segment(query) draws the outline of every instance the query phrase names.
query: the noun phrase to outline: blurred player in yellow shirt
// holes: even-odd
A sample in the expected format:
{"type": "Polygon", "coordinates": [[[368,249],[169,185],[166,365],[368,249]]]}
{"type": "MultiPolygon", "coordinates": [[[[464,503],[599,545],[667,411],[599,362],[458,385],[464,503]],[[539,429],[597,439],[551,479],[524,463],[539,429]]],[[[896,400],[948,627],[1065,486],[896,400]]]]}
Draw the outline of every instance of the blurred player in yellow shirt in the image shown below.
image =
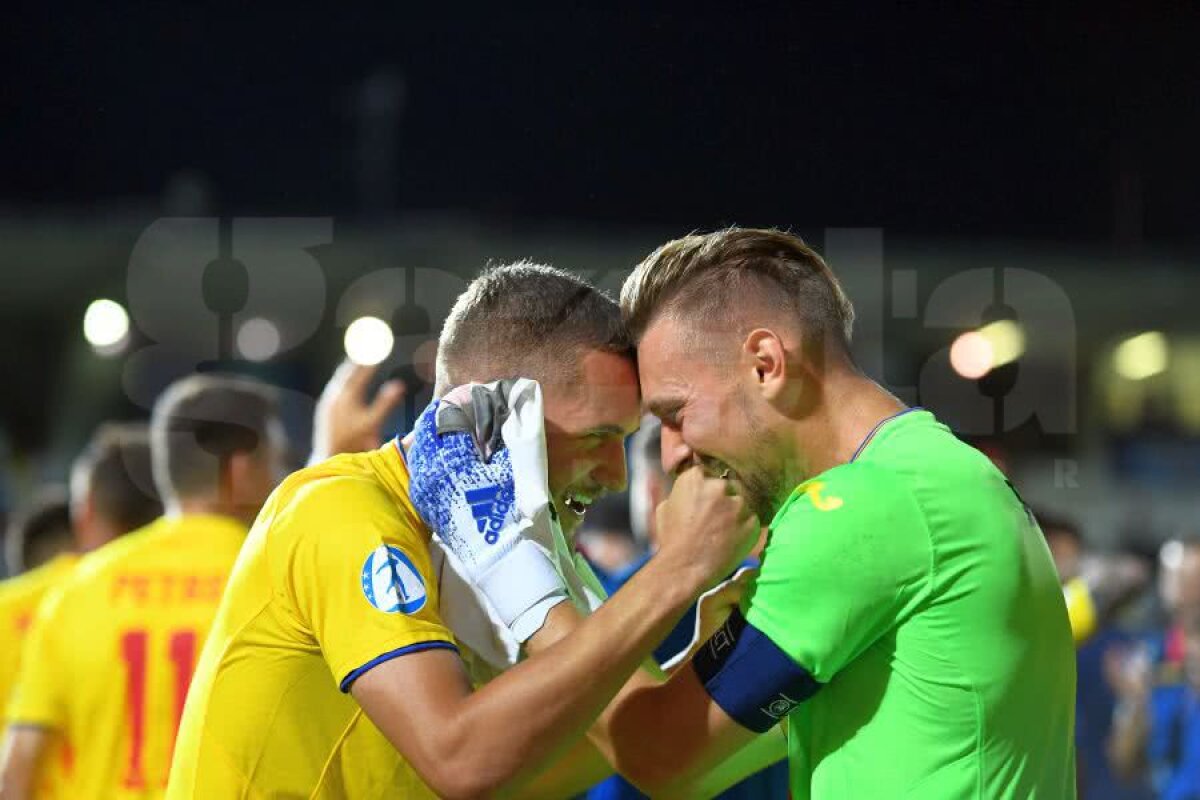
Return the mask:
{"type": "Polygon", "coordinates": [[[67,499],[61,490],[47,490],[32,507],[9,526],[5,541],[8,546],[10,571],[15,576],[0,582],[0,705],[7,702],[18,673],[22,648],[28,628],[38,604],[45,592],[69,574],[76,560],[75,543],[67,499]]]}
{"type": "MultiPolygon", "coordinates": [[[[53,535],[64,539],[70,548],[0,589],[0,612],[5,618],[6,635],[0,639],[0,658],[3,662],[0,683],[3,701],[6,706],[17,678],[28,627],[44,594],[67,581],[76,564],[78,554],[92,551],[128,531],[146,524],[162,513],[152,482],[148,434],[144,425],[108,423],[99,427],[87,446],[71,467],[69,509],[64,498],[40,516],[50,515],[54,526],[66,532],[53,535]]],[[[56,786],[64,785],[72,754],[63,737],[56,736],[42,760],[37,782],[41,796],[53,796],[56,786]]],[[[38,558],[39,544],[26,537],[22,556],[38,558]]]]}
{"type": "Polygon", "coordinates": [[[275,400],[263,385],[251,380],[197,375],[172,385],[155,406],[150,429],[155,482],[167,508],[163,517],[82,559],[71,580],[48,596],[33,623],[26,663],[11,709],[3,800],[30,798],[28,779],[51,730],[65,733],[75,750],[68,796],[92,798],[156,798],[163,794],[179,719],[197,656],[206,636],[230,570],[244,540],[246,528],[281,473],[282,435],[275,400]]]}

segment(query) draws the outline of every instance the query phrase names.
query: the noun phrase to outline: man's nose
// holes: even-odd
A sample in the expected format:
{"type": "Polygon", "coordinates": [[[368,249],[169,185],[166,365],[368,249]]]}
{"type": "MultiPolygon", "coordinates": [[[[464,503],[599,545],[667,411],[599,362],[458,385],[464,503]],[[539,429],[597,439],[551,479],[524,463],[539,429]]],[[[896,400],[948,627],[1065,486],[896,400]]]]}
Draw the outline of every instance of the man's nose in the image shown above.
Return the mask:
{"type": "Polygon", "coordinates": [[[625,449],[623,440],[618,439],[610,443],[603,444],[599,466],[594,474],[597,482],[607,490],[613,492],[624,491],[628,485],[625,449]]]}
{"type": "Polygon", "coordinates": [[[661,433],[660,457],[665,474],[672,476],[687,465],[694,461],[694,452],[684,441],[679,431],[664,426],[661,433]]]}

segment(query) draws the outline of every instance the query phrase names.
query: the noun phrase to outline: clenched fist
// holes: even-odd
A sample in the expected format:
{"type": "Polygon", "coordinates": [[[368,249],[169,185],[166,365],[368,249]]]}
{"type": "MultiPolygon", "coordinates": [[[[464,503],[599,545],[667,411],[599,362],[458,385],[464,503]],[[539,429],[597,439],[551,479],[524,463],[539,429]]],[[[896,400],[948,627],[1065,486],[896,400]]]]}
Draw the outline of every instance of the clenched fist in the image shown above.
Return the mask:
{"type": "Polygon", "coordinates": [[[670,495],[657,509],[656,522],[659,540],[659,558],[669,559],[676,567],[680,576],[693,580],[699,589],[705,589],[728,576],[753,547],[760,534],[760,522],[732,482],[723,478],[707,476],[700,466],[688,469],[679,476],[670,495]]]}

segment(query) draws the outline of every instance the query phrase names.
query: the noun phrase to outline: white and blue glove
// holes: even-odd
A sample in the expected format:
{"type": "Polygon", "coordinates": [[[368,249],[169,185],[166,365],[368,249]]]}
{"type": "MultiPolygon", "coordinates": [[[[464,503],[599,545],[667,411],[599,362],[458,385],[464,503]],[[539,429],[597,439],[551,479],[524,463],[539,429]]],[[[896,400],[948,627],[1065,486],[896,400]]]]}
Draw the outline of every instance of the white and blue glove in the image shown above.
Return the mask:
{"type": "Polygon", "coordinates": [[[521,644],[541,628],[550,609],[568,598],[564,583],[551,558],[555,533],[548,491],[540,386],[529,378],[462,386],[430,404],[418,419],[407,456],[410,475],[410,496],[419,514],[458,561],[468,577],[480,590],[521,644]]]}

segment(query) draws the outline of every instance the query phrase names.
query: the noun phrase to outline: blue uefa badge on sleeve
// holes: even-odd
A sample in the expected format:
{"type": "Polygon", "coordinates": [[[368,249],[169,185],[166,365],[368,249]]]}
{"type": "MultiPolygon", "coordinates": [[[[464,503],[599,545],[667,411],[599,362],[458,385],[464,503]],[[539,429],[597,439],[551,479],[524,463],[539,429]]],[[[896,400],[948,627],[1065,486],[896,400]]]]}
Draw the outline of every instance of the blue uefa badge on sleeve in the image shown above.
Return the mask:
{"type": "Polygon", "coordinates": [[[364,595],[371,605],[383,612],[413,614],[420,610],[426,604],[427,594],[424,580],[409,557],[397,547],[381,544],[367,558],[362,568],[361,583],[364,595]]]}

